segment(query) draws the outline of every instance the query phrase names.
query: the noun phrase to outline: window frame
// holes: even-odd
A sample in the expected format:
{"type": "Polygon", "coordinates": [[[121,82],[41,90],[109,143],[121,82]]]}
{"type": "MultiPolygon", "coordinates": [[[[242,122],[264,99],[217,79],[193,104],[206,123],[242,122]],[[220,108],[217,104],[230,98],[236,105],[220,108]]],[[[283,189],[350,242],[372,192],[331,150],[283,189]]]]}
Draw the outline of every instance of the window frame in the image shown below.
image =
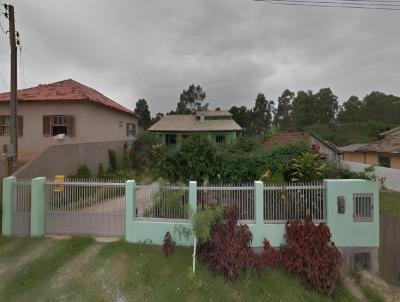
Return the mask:
{"type": "Polygon", "coordinates": [[[177,135],[175,134],[166,134],[165,137],[165,143],[167,146],[176,145],[177,145],[177,135]]]}
{"type": "MultiPolygon", "coordinates": [[[[11,121],[10,115],[0,115],[0,136],[10,136],[10,129],[11,131],[10,123],[10,119],[11,121]],[[6,132],[5,134],[4,130],[6,127],[8,130],[7,134],[6,132]],[[8,124],[5,124],[4,121],[6,119],[8,120],[8,124]]],[[[19,115],[18,114],[16,124],[17,122],[17,135],[18,137],[22,137],[23,135],[23,116],[19,115]]]]}
{"type": "Polygon", "coordinates": [[[60,134],[64,134],[69,137],[74,137],[75,135],[75,118],[73,115],[63,114],[57,114],[53,115],[43,115],[43,122],[42,120],[43,126],[43,136],[48,137],[53,137],[60,134]],[[55,127],[65,127],[65,131],[64,132],[55,134],[55,127]]]}
{"type": "Polygon", "coordinates": [[[374,219],[374,194],[372,193],[354,193],[353,196],[353,221],[356,222],[372,222],[374,219]]]}
{"type": "Polygon", "coordinates": [[[222,144],[226,142],[226,136],[224,135],[216,135],[216,139],[215,137],[216,143],[222,144]]]}
{"type": "Polygon", "coordinates": [[[135,123],[126,123],[126,136],[128,137],[132,137],[136,136],[137,132],[137,127],[135,123]],[[132,126],[132,129],[129,129],[130,126],[132,126]]]}
{"type": "Polygon", "coordinates": [[[379,154],[378,157],[378,162],[379,166],[389,168],[391,167],[391,157],[389,155],[385,154],[379,154]],[[387,161],[387,165],[385,164],[381,164],[383,163],[382,159],[384,159],[384,161],[387,161]]]}

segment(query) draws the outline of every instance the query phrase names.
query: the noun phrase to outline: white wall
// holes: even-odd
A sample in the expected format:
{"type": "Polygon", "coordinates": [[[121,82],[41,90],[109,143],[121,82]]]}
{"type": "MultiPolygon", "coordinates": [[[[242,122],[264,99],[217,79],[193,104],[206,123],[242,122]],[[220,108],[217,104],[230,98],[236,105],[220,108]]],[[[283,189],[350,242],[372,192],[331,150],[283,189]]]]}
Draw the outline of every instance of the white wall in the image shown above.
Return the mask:
{"type": "MultiPolygon", "coordinates": [[[[399,169],[395,169],[376,166],[375,169],[375,173],[378,177],[382,177],[386,178],[384,182],[384,186],[388,189],[391,190],[400,191],[400,171],[399,169]]],[[[347,161],[343,161],[344,165],[348,166],[351,171],[358,172],[364,171],[364,169],[370,165],[366,164],[347,161]]]]}

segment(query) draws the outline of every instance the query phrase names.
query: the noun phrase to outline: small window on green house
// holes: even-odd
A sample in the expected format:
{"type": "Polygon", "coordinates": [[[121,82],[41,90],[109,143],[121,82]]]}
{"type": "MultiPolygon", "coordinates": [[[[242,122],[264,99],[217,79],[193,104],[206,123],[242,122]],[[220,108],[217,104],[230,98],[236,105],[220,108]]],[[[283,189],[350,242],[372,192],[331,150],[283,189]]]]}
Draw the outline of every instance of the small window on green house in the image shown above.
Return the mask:
{"type": "Polygon", "coordinates": [[[225,141],[225,136],[221,135],[217,135],[216,138],[216,142],[219,143],[224,143],[225,141]]]}
{"type": "Polygon", "coordinates": [[[177,136],[175,135],[167,135],[165,136],[166,144],[167,145],[176,145],[177,141],[177,136]]]}
{"type": "Polygon", "coordinates": [[[390,168],[391,165],[390,158],[389,156],[381,155],[379,155],[378,158],[378,162],[380,166],[390,168]]]}

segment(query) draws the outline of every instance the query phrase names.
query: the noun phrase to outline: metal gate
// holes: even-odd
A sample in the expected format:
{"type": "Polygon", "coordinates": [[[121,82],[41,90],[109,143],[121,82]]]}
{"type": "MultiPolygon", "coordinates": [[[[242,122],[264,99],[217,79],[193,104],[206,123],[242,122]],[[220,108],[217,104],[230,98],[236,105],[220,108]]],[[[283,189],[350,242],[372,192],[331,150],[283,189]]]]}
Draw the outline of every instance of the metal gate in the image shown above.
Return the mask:
{"type": "Polygon", "coordinates": [[[12,186],[12,234],[17,235],[30,235],[31,213],[31,184],[30,180],[21,180],[16,181],[12,186]]]}
{"type": "Polygon", "coordinates": [[[46,181],[46,215],[45,230],[46,234],[85,235],[119,237],[124,237],[125,233],[125,183],[94,181],[83,181],[69,180],[64,182],[46,181]]]}

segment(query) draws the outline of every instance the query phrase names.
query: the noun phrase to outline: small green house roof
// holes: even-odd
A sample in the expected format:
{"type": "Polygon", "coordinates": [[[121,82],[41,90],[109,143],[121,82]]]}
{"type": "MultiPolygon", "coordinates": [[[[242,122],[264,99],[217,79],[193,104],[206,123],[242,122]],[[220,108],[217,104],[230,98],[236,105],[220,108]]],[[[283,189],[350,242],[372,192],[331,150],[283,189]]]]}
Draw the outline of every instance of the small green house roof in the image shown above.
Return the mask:
{"type": "MultiPolygon", "coordinates": [[[[169,114],[165,116],[155,124],[147,130],[154,132],[216,132],[237,131],[241,131],[242,129],[229,115],[225,114],[223,119],[206,119],[202,122],[198,116],[190,114],[184,115],[169,114]]],[[[218,116],[218,114],[212,114],[212,116],[218,116]]],[[[209,111],[208,116],[211,115],[209,111]]]]}

